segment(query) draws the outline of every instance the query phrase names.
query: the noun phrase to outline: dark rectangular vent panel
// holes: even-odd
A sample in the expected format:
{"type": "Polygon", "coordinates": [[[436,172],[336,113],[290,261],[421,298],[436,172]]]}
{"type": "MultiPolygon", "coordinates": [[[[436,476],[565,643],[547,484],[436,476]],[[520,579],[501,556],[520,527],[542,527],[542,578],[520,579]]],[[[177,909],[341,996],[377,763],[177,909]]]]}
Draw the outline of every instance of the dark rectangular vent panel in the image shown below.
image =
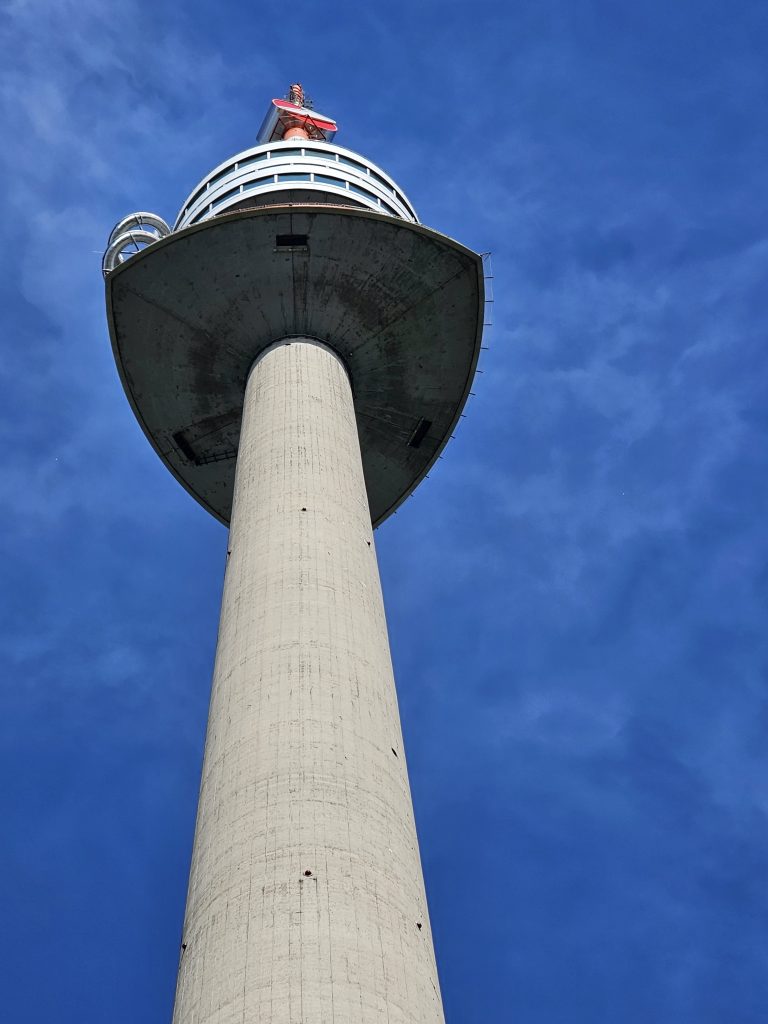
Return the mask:
{"type": "Polygon", "coordinates": [[[306,248],[308,245],[308,236],[305,234],[301,235],[297,234],[281,234],[276,236],[275,245],[277,249],[287,249],[306,248]]]}
{"type": "Polygon", "coordinates": [[[225,461],[236,458],[238,453],[236,448],[229,448],[204,454],[197,454],[188,440],[182,431],[178,431],[172,435],[174,443],[187,460],[199,467],[210,464],[225,461]]]}
{"type": "Polygon", "coordinates": [[[432,425],[432,421],[423,418],[420,419],[408,441],[408,446],[415,448],[419,447],[426,436],[429,430],[432,425]]]}
{"type": "Polygon", "coordinates": [[[197,462],[197,457],[195,452],[182,431],[180,431],[173,434],[172,438],[177,447],[181,452],[190,462],[195,463],[197,462]]]}

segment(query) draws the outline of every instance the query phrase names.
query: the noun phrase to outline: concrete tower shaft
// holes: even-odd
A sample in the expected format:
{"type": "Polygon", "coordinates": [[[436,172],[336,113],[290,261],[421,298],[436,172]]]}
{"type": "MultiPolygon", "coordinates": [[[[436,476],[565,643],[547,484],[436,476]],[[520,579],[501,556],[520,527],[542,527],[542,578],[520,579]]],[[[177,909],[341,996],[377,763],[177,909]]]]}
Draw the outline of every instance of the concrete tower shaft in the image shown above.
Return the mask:
{"type": "Polygon", "coordinates": [[[443,1017],[413,815],[351,385],[344,364],[330,348],[314,339],[291,337],[273,344],[257,358],[246,383],[219,637],[173,1024],[380,1024],[441,1024],[443,1017]]]}

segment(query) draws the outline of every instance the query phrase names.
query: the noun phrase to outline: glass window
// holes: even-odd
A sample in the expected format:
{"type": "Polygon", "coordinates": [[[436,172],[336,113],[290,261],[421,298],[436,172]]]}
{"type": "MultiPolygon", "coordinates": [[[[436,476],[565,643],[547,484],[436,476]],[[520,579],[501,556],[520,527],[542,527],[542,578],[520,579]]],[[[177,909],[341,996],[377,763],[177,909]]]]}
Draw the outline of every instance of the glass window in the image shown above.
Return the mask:
{"type": "Polygon", "coordinates": [[[301,148],[281,148],[273,150],[271,153],[272,158],[275,159],[287,156],[301,156],[301,148]]]}
{"type": "Polygon", "coordinates": [[[314,181],[317,183],[321,183],[344,188],[346,183],[342,180],[331,176],[315,173],[314,176],[314,181]]]}
{"type": "Polygon", "coordinates": [[[264,161],[268,158],[268,153],[262,153],[246,160],[240,162],[238,166],[240,170],[264,161]]]}
{"type": "Polygon", "coordinates": [[[349,158],[339,155],[339,162],[346,165],[354,167],[365,172],[367,169],[365,165],[358,162],[349,158]]]}
{"type": "Polygon", "coordinates": [[[364,196],[368,199],[373,199],[375,202],[375,197],[370,194],[367,190],[352,183],[349,183],[349,190],[364,196]]]}
{"type": "Polygon", "coordinates": [[[207,216],[210,208],[206,207],[192,219],[190,223],[194,224],[202,220],[207,216]]]}
{"type": "Polygon", "coordinates": [[[391,194],[393,194],[394,190],[391,185],[387,182],[379,175],[375,171],[369,171],[370,176],[374,179],[381,185],[391,194]]]}
{"type": "Polygon", "coordinates": [[[212,208],[216,209],[236,195],[240,195],[240,188],[236,187],[228,191],[212,204],[212,208]]]}
{"type": "Polygon", "coordinates": [[[234,169],[234,165],[228,167],[224,170],[220,172],[215,176],[210,179],[208,185],[212,187],[231,173],[234,169]]]}
{"type": "Polygon", "coordinates": [[[310,181],[310,173],[288,173],[278,174],[277,177],[278,182],[299,181],[310,181]]]}
{"type": "Polygon", "coordinates": [[[306,156],[314,159],[317,158],[328,161],[336,162],[336,154],[329,152],[311,149],[305,149],[306,156]]]}
{"type": "Polygon", "coordinates": [[[267,183],[274,183],[274,175],[270,175],[256,179],[243,185],[243,192],[263,187],[267,183]]]}
{"type": "Polygon", "coordinates": [[[193,196],[189,203],[189,207],[193,206],[206,192],[208,189],[208,185],[207,183],[197,191],[193,196]]]}

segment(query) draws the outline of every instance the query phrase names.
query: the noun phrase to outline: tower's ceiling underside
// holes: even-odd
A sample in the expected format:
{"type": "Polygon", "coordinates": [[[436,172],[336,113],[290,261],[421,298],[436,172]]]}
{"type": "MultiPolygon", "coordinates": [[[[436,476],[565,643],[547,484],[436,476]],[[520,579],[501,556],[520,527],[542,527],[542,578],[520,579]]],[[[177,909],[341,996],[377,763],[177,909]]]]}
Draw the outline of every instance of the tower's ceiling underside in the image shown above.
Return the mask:
{"type": "Polygon", "coordinates": [[[324,341],[339,353],[350,372],[372,522],[377,526],[408,496],[432,465],[455,425],[470,389],[479,353],[483,318],[483,278],[481,257],[448,238],[416,224],[360,210],[301,205],[241,210],[173,234],[126,261],[107,277],[108,314],[114,352],[126,393],[147,436],[174,475],[201,504],[224,523],[229,522],[245,380],[255,357],[273,341],[289,335],[308,335],[324,341]]]}

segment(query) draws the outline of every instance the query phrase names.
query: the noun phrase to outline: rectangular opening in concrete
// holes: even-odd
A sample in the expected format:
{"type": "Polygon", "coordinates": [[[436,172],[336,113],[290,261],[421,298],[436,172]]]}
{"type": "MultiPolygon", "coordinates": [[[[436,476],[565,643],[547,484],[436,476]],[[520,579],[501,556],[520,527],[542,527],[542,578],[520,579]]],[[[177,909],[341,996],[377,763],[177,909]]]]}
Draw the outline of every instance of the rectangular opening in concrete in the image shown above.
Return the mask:
{"type": "Polygon", "coordinates": [[[306,249],[308,246],[308,237],[306,234],[302,235],[298,234],[281,234],[276,236],[275,245],[276,249],[287,249],[291,250],[300,249],[306,249]]]}
{"type": "Polygon", "coordinates": [[[411,435],[408,441],[408,445],[413,448],[418,448],[427,434],[432,424],[432,421],[422,418],[419,421],[411,435]]]}

